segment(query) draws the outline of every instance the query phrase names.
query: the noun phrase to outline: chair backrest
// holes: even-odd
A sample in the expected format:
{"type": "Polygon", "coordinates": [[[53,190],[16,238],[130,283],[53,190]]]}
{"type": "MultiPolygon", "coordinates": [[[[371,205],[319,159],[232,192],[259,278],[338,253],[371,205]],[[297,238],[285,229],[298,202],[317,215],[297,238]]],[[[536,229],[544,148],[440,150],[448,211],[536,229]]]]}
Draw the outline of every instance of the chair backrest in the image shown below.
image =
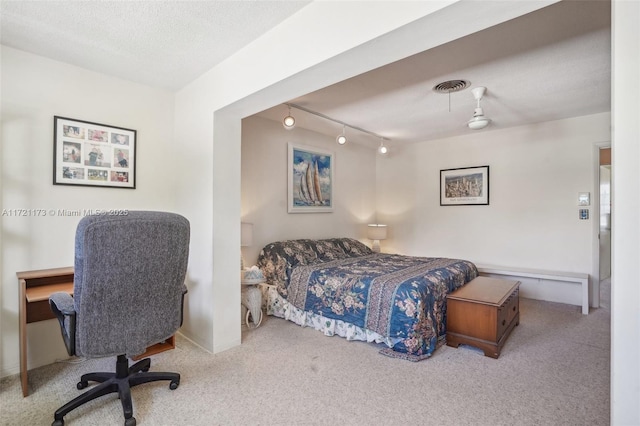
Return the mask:
{"type": "Polygon", "coordinates": [[[174,213],[142,211],[130,211],[124,216],[87,216],[80,221],[76,231],[75,252],[74,302],[76,314],[76,355],[88,357],[97,357],[124,354],[131,356],[143,353],[147,347],[170,337],[178,330],[182,321],[182,302],[185,289],[184,282],[188,259],[190,227],[187,219],[174,213]]]}

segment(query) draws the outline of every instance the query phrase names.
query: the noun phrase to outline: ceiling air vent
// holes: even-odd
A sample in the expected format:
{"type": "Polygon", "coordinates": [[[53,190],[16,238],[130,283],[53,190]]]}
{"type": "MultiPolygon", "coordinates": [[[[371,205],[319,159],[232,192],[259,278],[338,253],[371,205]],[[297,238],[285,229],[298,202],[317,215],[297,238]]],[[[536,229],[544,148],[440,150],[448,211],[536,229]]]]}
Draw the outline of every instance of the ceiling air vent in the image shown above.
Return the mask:
{"type": "Polygon", "coordinates": [[[451,80],[449,81],[442,82],[433,87],[433,90],[438,93],[447,94],[454,92],[460,91],[470,86],[470,82],[465,80],[451,80]]]}

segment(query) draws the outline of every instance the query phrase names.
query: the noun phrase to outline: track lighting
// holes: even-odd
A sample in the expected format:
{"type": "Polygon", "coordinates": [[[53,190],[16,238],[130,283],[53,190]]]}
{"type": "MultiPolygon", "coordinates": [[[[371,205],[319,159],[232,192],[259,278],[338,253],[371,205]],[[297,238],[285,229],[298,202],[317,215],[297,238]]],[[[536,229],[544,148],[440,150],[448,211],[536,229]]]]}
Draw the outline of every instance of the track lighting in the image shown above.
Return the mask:
{"type": "Polygon", "coordinates": [[[467,124],[470,129],[474,130],[478,130],[487,127],[491,120],[485,117],[483,110],[480,106],[480,101],[484,95],[486,91],[486,87],[477,87],[472,90],[473,95],[477,102],[477,106],[474,111],[473,117],[469,120],[467,124]]]}
{"type": "Polygon", "coordinates": [[[342,133],[336,137],[336,141],[339,145],[343,145],[347,143],[348,139],[346,135],[346,126],[354,130],[379,138],[381,141],[381,145],[377,150],[382,154],[386,154],[388,150],[383,143],[384,138],[377,134],[356,126],[351,125],[342,121],[332,118],[321,113],[313,111],[300,105],[286,103],[287,108],[288,107],[289,111],[288,115],[283,120],[283,126],[287,129],[292,129],[295,124],[295,120],[293,116],[291,116],[291,108],[297,109],[341,125],[343,126],[342,133]]]}
{"type": "Polygon", "coordinates": [[[381,139],[379,149],[378,147],[378,152],[383,155],[387,154],[388,150],[389,149],[385,146],[384,145],[383,138],[379,138],[381,139]]]}
{"type": "Polygon", "coordinates": [[[337,136],[336,140],[339,145],[343,145],[347,142],[347,138],[345,134],[345,125],[343,125],[343,129],[341,134],[337,136]]]}
{"type": "Polygon", "coordinates": [[[295,119],[291,114],[291,108],[289,105],[289,110],[288,114],[283,120],[283,127],[288,130],[294,129],[295,125],[295,119]]]}

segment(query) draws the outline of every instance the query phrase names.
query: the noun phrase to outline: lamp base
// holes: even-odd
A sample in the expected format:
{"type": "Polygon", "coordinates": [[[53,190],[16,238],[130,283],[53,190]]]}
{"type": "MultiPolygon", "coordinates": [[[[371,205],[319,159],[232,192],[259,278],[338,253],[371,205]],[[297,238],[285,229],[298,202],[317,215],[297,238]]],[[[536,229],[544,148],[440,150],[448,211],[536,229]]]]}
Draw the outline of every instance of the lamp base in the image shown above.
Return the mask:
{"type": "Polygon", "coordinates": [[[380,251],[380,241],[378,240],[373,240],[373,243],[371,248],[373,252],[379,253],[380,251]]]}

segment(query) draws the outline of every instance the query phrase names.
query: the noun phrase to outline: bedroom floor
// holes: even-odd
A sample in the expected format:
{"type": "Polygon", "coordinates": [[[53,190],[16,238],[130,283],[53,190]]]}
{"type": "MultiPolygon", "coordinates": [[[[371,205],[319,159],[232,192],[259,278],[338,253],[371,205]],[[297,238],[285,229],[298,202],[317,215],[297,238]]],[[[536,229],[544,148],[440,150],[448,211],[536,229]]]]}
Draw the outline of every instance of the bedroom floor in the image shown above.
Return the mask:
{"type": "MultiPolygon", "coordinates": [[[[579,307],[521,298],[521,321],[509,337],[499,359],[490,359],[471,347],[440,347],[431,358],[417,363],[385,357],[378,353],[379,347],[364,342],[350,342],[338,337],[327,337],[316,331],[273,317],[266,317],[257,330],[243,330],[243,345],[212,356],[178,334],[176,349],[152,357],[152,371],[179,371],[182,376],[180,387],[171,392],[165,384],[144,385],[133,389],[134,415],[142,425],[315,425],[334,423],[349,425],[363,424],[492,425],[609,425],[610,320],[608,286],[603,285],[603,307],[581,316],[579,307]]],[[[18,375],[1,380],[0,424],[50,424],[54,410],[78,394],[75,384],[83,372],[113,369],[113,359],[99,359],[73,364],[62,362],[29,371],[31,395],[22,399],[18,375]]],[[[117,396],[110,395],[74,411],[65,418],[65,425],[120,425],[124,422],[117,396]]]]}

